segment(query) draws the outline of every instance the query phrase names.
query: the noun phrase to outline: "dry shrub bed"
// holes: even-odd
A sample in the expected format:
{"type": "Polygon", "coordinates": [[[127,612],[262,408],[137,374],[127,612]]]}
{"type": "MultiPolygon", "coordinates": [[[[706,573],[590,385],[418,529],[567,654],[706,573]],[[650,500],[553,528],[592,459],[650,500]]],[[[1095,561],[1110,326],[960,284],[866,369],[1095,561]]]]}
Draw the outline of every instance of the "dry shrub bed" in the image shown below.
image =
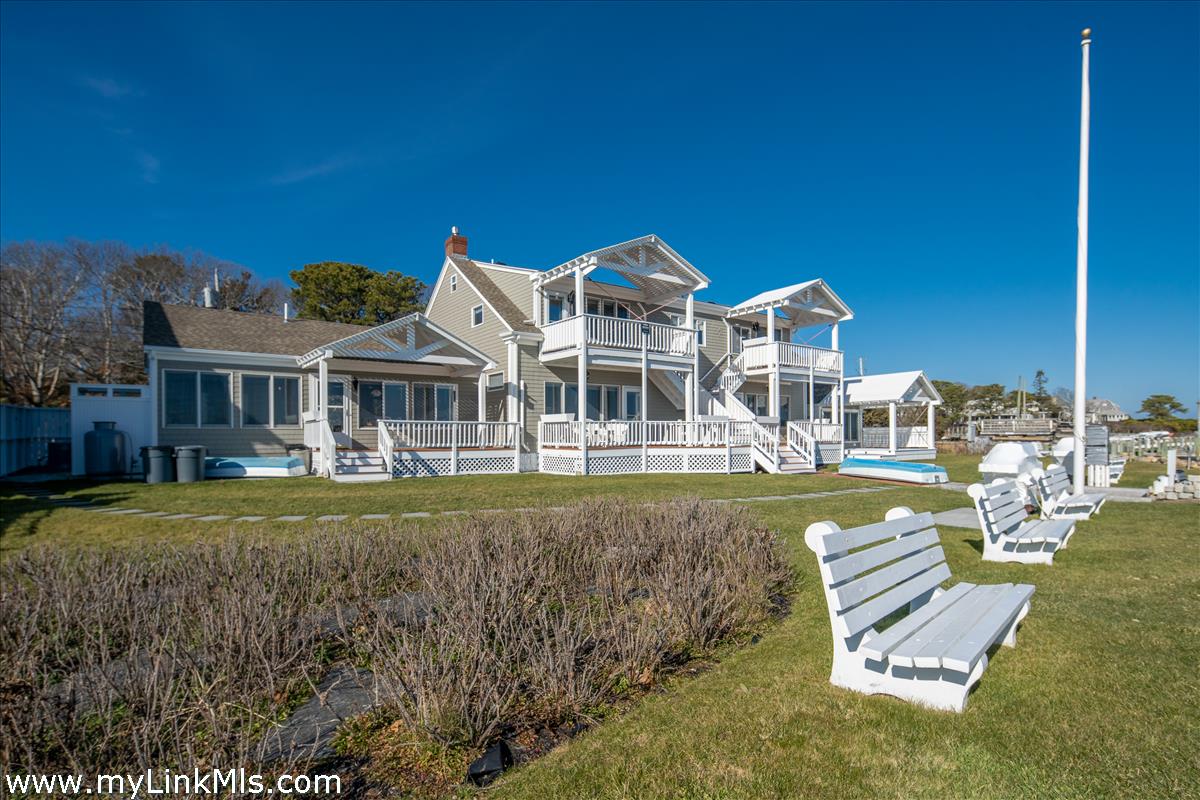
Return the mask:
{"type": "Polygon", "coordinates": [[[0,566],[3,606],[0,636],[0,763],[6,771],[112,771],[119,769],[260,765],[264,733],[309,693],[335,660],[370,668],[385,708],[375,716],[443,748],[476,749],[495,737],[591,718],[632,690],[652,685],[661,674],[766,621],[790,579],[778,541],[739,507],[682,499],[659,505],[637,506],[611,500],[588,502],[564,511],[454,518],[432,528],[354,525],[293,542],[256,542],[236,537],[218,546],[162,547],[130,556],[127,551],[29,552],[0,566]]]}

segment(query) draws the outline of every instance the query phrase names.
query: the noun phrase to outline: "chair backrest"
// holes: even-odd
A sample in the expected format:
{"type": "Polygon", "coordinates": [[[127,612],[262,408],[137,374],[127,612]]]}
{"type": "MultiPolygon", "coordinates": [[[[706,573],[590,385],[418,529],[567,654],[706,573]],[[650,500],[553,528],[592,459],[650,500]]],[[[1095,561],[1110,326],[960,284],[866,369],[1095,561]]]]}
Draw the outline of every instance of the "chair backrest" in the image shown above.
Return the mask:
{"type": "Polygon", "coordinates": [[[814,523],[806,529],[805,542],[817,555],[831,619],[837,636],[853,637],[917,598],[937,588],[950,574],[931,513],[914,514],[909,508],[897,507],[888,512],[885,521],[843,531],[832,521],[814,523]]]}
{"type": "Polygon", "coordinates": [[[968,493],[974,500],[984,533],[994,537],[1011,533],[1020,527],[1028,516],[1023,497],[1015,480],[997,480],[988,485],[974,484],[968,488],[968,493]]]}

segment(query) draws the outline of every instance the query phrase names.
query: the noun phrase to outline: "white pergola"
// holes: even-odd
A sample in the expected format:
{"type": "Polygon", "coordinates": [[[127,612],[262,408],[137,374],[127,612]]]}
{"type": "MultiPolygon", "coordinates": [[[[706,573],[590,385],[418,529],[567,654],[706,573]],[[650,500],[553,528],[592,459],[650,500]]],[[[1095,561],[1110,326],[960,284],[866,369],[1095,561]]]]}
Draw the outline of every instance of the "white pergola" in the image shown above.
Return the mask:
{"type": "MultiPolygon", "coordinates": [[[[766,314],[766,342],[775,342],[777,320],[781,315],[789,321],[791,330],[818,325],[830,325],[832,349],[839,350],[839,322],[853,319],[853,312],[823,280],[816,279],[763,292],[736,305],[727,312],[726,318],[731,320],[758,314],[766,314]]],[[[768,380],[769,403],[768,414],[777,417],[781,414],[781,377],[778,367],[768,380]]],[[[834,392],[832,413],[834,421],[839,423],[841,410],[839,393],[834,392]]],[[[811,423],[813,414],[813,377],[809,376],[809,406],[811,423]]]]}
{"type": "Polygon", "coordinates": [[[888,449],[894,454],[897,450],[897,409],[902,406],[926,406],[929,447],[935,447],[935,408],[944,401],[932,383],[921,370],[912,371],[853,377],[845,380],[846,407],[859,409],[888,407],[889,420],[888,449]]]}
{"type": "Polygon", "coordinates": [[[478,421],[486,421],[486,373],[497,365],[486,354],[457,338],[432,322],[422,313],[416,312],[331,342],[297,358],[298,366],[307,369],[316,366],[318,370],[318,402],[312,405],[324,414],[329,381],[329,364],[334,361],[348,368],[378,368],[380,364],[403,365],[405,372],[453,377],[478,375],[478,421]]]}

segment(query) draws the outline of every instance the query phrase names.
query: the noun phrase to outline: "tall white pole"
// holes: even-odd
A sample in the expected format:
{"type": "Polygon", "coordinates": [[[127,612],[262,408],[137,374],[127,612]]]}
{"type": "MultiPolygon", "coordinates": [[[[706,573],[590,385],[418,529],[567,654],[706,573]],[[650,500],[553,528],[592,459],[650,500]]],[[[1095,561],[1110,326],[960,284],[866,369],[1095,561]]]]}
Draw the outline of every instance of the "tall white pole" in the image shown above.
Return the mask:
{"type": "Polygon", "coordinates": [[[1074,387],[1074,418],[1073,487],[1075,495],[1083,494],[1085,486],[1086,405],[1087,267],[1088,227],[1088,189],[1090,109],[1089,60],[1091,28],[1082,30],[1082,66],[1078,210],[1075,376],[1074,387]]]}

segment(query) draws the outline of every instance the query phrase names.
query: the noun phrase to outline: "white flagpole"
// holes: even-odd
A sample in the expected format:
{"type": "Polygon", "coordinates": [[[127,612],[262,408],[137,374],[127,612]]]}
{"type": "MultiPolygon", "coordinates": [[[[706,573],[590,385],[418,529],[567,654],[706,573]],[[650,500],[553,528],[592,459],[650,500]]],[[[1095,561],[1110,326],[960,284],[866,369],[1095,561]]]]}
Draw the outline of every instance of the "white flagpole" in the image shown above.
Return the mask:
{"type": "Polygon", "coordinates": [[[1083,494],[1085,486],[1086,400],[1087,275],[1089,138],[1090,118],[1089,53],[1091,41],[1091,28],[1082,30],[1082,68],[1078,212],[1075,375],[1074,388],[1074,417],[1073,488],[1075,495],[1083,494]]]}

